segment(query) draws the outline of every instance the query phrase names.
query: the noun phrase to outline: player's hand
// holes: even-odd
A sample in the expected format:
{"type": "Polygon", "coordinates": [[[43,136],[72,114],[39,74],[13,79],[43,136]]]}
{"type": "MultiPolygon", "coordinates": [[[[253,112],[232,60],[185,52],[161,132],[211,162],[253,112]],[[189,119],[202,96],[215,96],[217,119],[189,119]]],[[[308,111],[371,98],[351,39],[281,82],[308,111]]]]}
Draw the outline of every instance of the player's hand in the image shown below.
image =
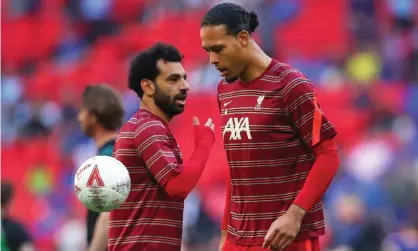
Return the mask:
{"type": "MultiPolygon", "coordinates": [[[[205,126],[210,127],[208,128],[212,129],[213,132],[214,128],[214,124],[211,118],[209,118],[205,124],[205,126]]],[[[200,125],[199,119],[196,117],[194,117],[193,120],[193,125],[198,126],[200,125]]]]}
{"type": "Polygon", "coordinates": [[[305,213],[303,209],[293,204],[286,213],[273,222],[266,236],[263,244],[263,248],[269,248],[273,249],[282,250],[289,246],[293,241],[296,237],[300,229],[301,223],[305,213]]]}
{"type": "Polygon", "coordinates": [[[199,121],[197,117],[193,117],[193,123],[195,127],[195,147],[200,148],[210,148],[213,146],[215,139],[214,129],[214,125],[211,118],[209,118],[204,126],[201,126],[199,121]]]}

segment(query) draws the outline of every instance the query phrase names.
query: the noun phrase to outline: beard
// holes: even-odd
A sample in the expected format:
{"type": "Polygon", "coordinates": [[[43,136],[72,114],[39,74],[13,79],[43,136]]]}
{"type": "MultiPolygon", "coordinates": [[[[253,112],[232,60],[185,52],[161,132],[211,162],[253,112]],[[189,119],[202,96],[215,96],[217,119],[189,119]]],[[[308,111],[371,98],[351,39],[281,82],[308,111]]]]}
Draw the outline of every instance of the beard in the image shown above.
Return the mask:
{"type": "Polygon", "coordinates": [[[88,124],[81,125],[81,129],[86,136],[90,138],[93,138],[95,135],[94,131],[95,133],[94,125],[87,123],[88,124]]]}
{"type": "Polygon", "coordinates": [[[238,81],[238,77],[234,77],[230,76],[232,77],[226,77],[224,78],[225,82],[230,83],[232,83],[236,81],[237,79],[238,81]]]}
{"type": "Polygon", "coordinates": [[[187,96],[187,95],[186,91],[182,91],[177,95],[173,97],[171,97],[167,95],[163,92],[156,86],[156,89],[154,97],[154,101],[157,106],[165,113],[170,117],[180,114],[184,111],[184,105],[177,104],[175,100],[185,100],[187,96]]]}

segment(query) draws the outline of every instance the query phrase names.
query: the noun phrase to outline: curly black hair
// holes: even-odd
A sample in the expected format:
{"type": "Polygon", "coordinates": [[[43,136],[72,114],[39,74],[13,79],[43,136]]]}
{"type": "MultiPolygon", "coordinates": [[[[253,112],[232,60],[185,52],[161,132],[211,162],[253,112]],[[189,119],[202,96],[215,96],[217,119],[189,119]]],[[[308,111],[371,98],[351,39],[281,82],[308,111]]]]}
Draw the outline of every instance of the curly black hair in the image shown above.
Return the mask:
{"type": "Polygon", "coordinates": [[[161,59],[168,62],[182,62],[183,56],[178,49],[171,45],[160,42],[158,42],[148,49],[139,53],[132,61],[130,66],[128,84],[129,84],[129,88],[135,92],[141,99],[144,93],[141,86],[141,80],[146,79],[153,81],[155,81],[156,77],[160,74],[160,72],[157,66],[157,62],[161,59]]]}

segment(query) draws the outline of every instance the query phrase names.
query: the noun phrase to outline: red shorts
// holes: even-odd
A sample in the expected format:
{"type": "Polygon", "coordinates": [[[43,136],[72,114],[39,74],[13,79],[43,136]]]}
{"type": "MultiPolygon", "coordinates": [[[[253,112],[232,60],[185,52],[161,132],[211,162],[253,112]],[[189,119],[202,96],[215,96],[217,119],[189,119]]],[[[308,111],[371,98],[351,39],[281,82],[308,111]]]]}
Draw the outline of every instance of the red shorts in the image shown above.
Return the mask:
{"type": "MultiPolygon", "coordinates": [[[[286,251],[320,251],[320,249],[319,238],[312,238],[305,241],[295,242],[283,250],[286,251]]],[[[226,239],[223,249],[223,251],[266,251],[270,249],[265,249],[260,246],[244,246],[238,245],[227,240],[226,239]]],[[[281,249],[277,249],[275,250],[279,250],[281,249]]]]}

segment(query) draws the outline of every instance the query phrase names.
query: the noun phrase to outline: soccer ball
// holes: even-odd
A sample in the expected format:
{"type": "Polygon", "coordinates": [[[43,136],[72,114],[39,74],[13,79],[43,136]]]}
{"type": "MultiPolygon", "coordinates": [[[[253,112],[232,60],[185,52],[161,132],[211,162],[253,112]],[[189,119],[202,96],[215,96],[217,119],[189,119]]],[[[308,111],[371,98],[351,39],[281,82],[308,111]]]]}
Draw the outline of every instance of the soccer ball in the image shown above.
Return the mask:
{"type": "Polygon", "coordinates": [[[119,207],[127,198],[130,192],[131,182],[129,174],[127,169],[121,162],[114,158],[106,156],[95,156],[82,163],[75,175],[74,184],[75,192],[80,202],[89,209],[96,212],[108,212],[119,207]]]}

